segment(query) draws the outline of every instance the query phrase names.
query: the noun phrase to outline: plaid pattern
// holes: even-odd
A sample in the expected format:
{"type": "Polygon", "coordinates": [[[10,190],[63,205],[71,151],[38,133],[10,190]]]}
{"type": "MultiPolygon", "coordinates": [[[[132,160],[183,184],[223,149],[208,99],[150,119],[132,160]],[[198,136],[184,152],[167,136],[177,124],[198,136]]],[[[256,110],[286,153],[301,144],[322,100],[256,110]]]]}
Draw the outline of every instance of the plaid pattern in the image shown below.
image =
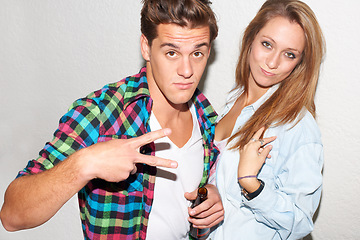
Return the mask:
{"type": "MultiPolygon", "coordinates": [[[[124,79],[116,83],[110,84],[84,98],[75,101],[68,112],[60,119],[59,128],[55,131],[53,140],[46,144],[36,160],[31,160],[23,171],[20,171],[18,177],[25,175],[38,173],[52,167],[79,149],[87,147],[93,144],[119,138],[125,139],[139,136],[151,130],[148,123],[151,111],[152,103],[149,93],[146,76],[146,70],[144,66],[138,74],[124,79]]],[[[85,239],[145,239],[148,220],[153,200],[156,168],[142,164],[137,164],[138,173],[130,176],[127,180],[116,183],[107,182],[100,179],[95,179],[89,182],[84,188],[79,191],[78,195],[83,231],[85,239]]],[[[204,171],[201,185],[206,183],[210,168],[213,164],[218,154],[218,150],[213,144],[212,140],[214,135],[216,114],[208,101],[200,91],[196,90],[193,99],[197,112],[198,120],[203,138],[204,154],[204,171]]],[[[155,145],[152,143],[142,147],[141,151],[151,155],[155,154],[155,145]]]]}

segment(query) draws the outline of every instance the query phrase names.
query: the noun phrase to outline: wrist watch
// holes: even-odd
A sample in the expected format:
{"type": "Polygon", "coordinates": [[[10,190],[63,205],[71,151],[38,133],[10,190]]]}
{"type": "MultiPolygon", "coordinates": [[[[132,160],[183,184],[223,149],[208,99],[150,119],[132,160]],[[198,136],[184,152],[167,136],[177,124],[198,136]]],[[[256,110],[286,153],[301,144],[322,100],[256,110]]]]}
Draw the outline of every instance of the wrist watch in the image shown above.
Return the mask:
{"type": "Polygon", "coordinates": [[[251,200],[258,196],[260,194],[264,187],[265,183],[260,179],[257,180],[260,182],[260,185],[258,189],[251,193],[248,193],[243,187],[242,189],[242,193],[247,200],[251,200]]]}

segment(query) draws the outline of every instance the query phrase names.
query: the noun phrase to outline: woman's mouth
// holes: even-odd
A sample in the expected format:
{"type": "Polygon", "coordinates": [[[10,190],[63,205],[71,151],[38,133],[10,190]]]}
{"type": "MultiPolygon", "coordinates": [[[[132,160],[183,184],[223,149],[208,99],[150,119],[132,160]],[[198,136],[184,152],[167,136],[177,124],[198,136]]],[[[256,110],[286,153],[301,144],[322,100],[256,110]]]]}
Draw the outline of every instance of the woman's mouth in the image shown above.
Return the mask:
{"type": "Polygon", "coordinates": [[[264,70],[262,67],[261,70],[264,74],[264,75],[269,76],[274,76],[275,74],[264,70]]]}

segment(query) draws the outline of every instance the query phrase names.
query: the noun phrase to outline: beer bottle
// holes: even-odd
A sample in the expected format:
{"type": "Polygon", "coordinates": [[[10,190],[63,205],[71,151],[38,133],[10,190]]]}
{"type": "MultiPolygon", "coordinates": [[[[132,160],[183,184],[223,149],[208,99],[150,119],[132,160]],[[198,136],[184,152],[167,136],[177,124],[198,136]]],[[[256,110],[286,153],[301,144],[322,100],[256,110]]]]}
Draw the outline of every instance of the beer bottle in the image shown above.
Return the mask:
{"type": "MultiPolygon", "coordinates": [[[[200,229],[196,228],[195,229],[191,223],[190,228],[190,230],[189,235],[196,239],[202,240],[207,238],[210,233],[210,228],[200,229]]],[[[193,208],[200,204],[207,199],[207,189],[204,187],[200,187],[202,188],[198,188],[197,197],[193,202],[191,206],[191,208],[193,208]]]]}

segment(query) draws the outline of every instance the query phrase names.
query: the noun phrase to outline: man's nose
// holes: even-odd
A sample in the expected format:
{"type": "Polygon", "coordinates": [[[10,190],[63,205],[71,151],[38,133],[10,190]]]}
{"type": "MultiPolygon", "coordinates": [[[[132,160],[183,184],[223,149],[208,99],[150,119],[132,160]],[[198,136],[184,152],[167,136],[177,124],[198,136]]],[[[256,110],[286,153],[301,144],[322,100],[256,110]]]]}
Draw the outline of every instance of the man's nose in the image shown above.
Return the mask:
{"type": "Polygon", "coordinates": [[[187,79],[188,78],[190,78],[193,74],[193,67],[191,61],[192,60],[188,57],[184,57],[181,61],[179,66],[178,69],[178,75],[179,75],[187,79]]]}

